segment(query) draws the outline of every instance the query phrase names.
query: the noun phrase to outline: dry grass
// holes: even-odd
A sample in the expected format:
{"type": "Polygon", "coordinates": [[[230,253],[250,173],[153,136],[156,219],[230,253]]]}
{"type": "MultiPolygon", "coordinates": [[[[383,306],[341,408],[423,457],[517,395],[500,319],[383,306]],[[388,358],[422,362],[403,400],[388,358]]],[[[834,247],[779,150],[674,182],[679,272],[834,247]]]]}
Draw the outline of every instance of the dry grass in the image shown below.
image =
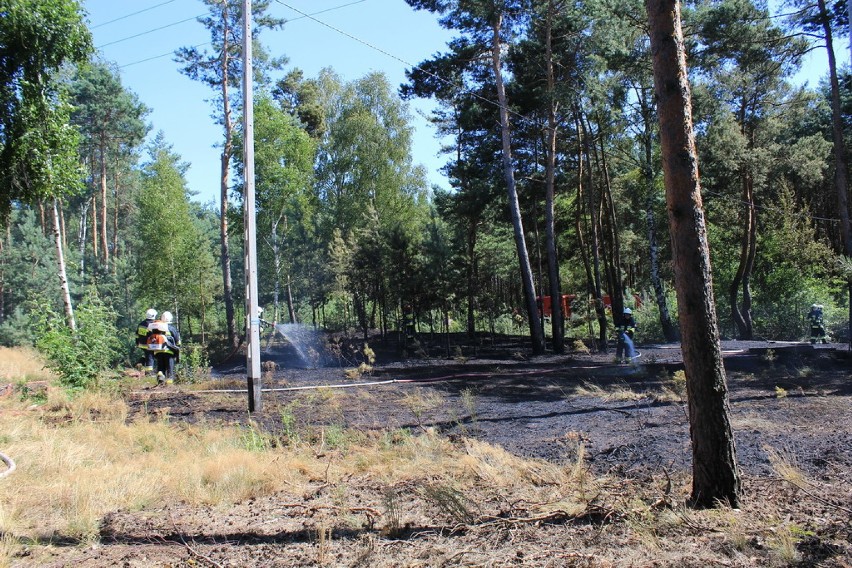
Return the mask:
{"type": "Polygon", "coordinates": [[[44,360],[35,350],[25,347],[9,348],[0,346],[0,382],[50,381],[56,377],[46,368],[44,360]]]}
{"type": "Polygon", "coordinates": [[[3,434],[3,451],[16,460],[19,469],[0,484],[0,565],[8,560],[21,542],[47,542],[57,535],[85,542],[97,541],[100,522],[107,513],[119,510],[135,511],[180,502],[193,506],[218,507],[317,483],[339,483],[356,472],[391,486],[423,478],[443,479],[462,487],[482,483],[507,492],[520,482],[530,501],[555,503],[562,509],[582,506],[566,489],[586,474],[574,464],[562,467],[544,462],[524,460],[480,442],[468,441],[463,449],[432,433],[416,437],[402,433],[395,437],[361,437],[358,446],[343,451],[331,450],[318,455],[307,443],[275,448],[258,443],[251,430],[170,424],[167,415],[147,416],[127,424],[127,405],[121,400],[92,392],[71,400],[57,389],[48,391],[48,402],[38,408],[11,398],[0,402],[0,430],[3,434]]]}
{"type": "Polygon", "coordinates": [[[195,504],[217,505],[247,499],[279,490],[293,478],[318,475],[321,464],[302,464],[298,454],[264,456],[245,448],[243,432],[237,429],[176,428],[166,418],[125,423],[127,408],[123,401],[89,393],[72,401],[51,391],[48,403],[37,409],[12,401],[4,401],[0,418],[0,431],[4,432],[4,451],[17,462],[18,470],[0,485],[0,534],[40,541],[57,534],[85,541],[96,538],[100,520],[107,512],[120,509],[132,510],[179,501],[195,504]]]}
{"type": "Polygon", "coordinates": [[[581,386],[576,389],[574,393],[577,396],[582,396],[598,398],[610,401],[636,401],[644,398],[648,395],[639,392],[635,392],[628,388],[623,386],[616,386],[606,389],[594,384],[585,381],[581,386]]]}
{"type": "MultiPolygon", "coordinates": [[[[565,566],[663,566],[732,564],[741,566],[788,565],[801,560],[802,516],[789,515],[801,495],[790,495],[788,500],[768,498],[760,505],[745,503],[743,510],[693,511],[682,506],[689,494],[689,475],[676,472],[647,481],[592,476],[585,461],[582,435],[566,435],[576,444],[575,461],[562,464],[523,458],[476,439],[448,440],[427,427],[418,437],[405,430],[363,432],[347,445],[307,443],[308,435],[287,445],[273,445],[260,429],[173,424],[165,413],[128,421],[125,402],[96,392],[72,399],[52,388],[40,408],[11,397],[0,399],[0,450],[16,459],[18,471],[0,482],[0,568],[21,561],[16,555],[27,544],[36,553],[54,537],[75,538],[84,543],[97,541],[104,516],[117,511],[156,519],[163,509],[206,507],[197,523],[208,523],[207,517],[240,518],[235,511],[267,497],[279,505],[283,499],[311,512],[299,519],[278,514],[283,527],[309,530],[312,561],[334,565],[347,545],[347,531],[363,531],[363,518],[342,512],[348,507],[365,505],[380,511],[375,533],[366,532],[356,547],[378,565],[440,564],[436,556],[382,557],[405,546],[446,547],[445,559],[471,554],[470,565],[509,565],[514,549],[505,543],[518,539],[529,556],[525,565],[546,565],[556,551],[567,554],[565,566]],[[436,535],[404,542],[406,527],[469,525],[469,540],[460,532],[453,543],[436,535]],[[548,518],[567,520],[549,524],[548,518]]],[[[769,458],[779,476],[795,484],[816,484],[804,477],[792,456],[767,447],[769,458]]],[[[404,404],[421,412],[445,400],[416,390],[404,404]]],[[[335,405],[340,394],[327,388],[311,394],[314,405],[335,405]]],[[[592,386],[585,386],[590,396],[624,396],[592,386]]],[[[256,527],[257,518],[247,515],[243,527],[256,527]]],[[[167,519],[159,519],[164,534],[172,531],[167,519]]],[[[188,523],[198,516],[190,514],[183,518],[188,523]]]]}
{"type": "Polygon", "coordinates": [[[440,393],[431,389],[416,388],[401,398],[400,403],[410,411],[420,424],[424,415],[447,403],[445,397],[440,393]]]}
{"type": "Polygon", "coordinates": [[[796,458],[792,453],[774,448],[768,445],[764,447],[773,470],[782,479],[796,486],[804,486],[807,482],[806,477],[798,465],[796,458]]]}
{"type": "Polygon", "coordinates": [[[762,417],[757,414],[751,413],[742,413],[740,414],[734,414],[731,418],[732,427],[738,431],[744,431],[748,430],[759,431],[767,434],[779,432],[788,429],[789,425],[762,417]]]}

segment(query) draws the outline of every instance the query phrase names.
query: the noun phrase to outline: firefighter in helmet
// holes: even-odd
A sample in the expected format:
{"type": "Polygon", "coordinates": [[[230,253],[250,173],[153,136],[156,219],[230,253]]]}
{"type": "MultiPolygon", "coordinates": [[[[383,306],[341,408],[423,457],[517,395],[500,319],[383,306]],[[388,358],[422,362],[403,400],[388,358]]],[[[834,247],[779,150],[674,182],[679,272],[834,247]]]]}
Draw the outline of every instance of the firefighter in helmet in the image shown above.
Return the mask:
{"type": "Polygon", "coordinates": [[[807,317],[810,323],[810,341],[813,345],[818,342],[827,343],[827,339],[823,316],[824,305],[815,303],[811,307],[807,317]]]}
{"type": "Polygon", "coordinates": [[[619,362],[629,362],[637,356],[633,341],[633,337],[636,329],[636,324],[630,308],[625,307],[619,322],[616,328],[617,332],[617,339],[616,360],[619,362]]]}
{"type": "Polygon", "coordinates": [[[175,373],[175,364],[178,360],[181,342],[179,332],[174,324],[172,313],[167,311],[162,314],[161,319],[149,325],[149,333],[147,341],[148,348],[152,353],[157,365],[157,384],[170,384],[174,381],[175,373]]]}
{"type": "Polygon", "coordinates": [[[147,347],[147,339],[149,332],[149,327],[156,319],[158,314],[156,310],[152,308],[146,311],[145,315],[145,319],[138,324],[136,332],[136,343],[137,347],[143,350],[143,370],[144,374],[152,373],[154,369],[154,358],[153,354],[147,347]]]}

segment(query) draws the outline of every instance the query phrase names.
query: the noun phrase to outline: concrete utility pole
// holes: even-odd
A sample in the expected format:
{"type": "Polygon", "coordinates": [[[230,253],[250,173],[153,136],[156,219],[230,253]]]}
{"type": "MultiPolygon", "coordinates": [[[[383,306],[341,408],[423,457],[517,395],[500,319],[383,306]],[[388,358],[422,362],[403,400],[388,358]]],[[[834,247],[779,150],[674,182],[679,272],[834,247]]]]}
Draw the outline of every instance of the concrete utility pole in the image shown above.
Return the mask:
{"type": "Polygon", "coordinates": [[[260,344],[258,303],[256,229],[254,161],[254,135],[252,61],[251,4],[251,0],[243,0],[243,91],[244,113],[244,181],[245,192],[244,199],[246,306],[247,370],[248,408],[249,412],[261,412],[261,398],[260,344]]]}

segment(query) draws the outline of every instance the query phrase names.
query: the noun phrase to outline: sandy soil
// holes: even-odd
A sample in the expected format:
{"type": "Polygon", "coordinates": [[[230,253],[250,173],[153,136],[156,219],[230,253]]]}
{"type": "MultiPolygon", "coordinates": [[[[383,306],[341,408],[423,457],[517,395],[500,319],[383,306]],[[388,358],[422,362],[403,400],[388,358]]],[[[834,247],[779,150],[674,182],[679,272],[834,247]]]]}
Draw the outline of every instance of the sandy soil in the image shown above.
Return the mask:
{"type": "MultiPolygon", "coordinates": [[[[432,345],[424,339],[419,358],[403,357],[394,342],[370,341],[377,358],[371,369],[352,379],[353,371],[364,359],[360,342],[338,342],[325,360],[332,365],[310,368],[287,341],[274,341],[265,349],[263,411],[254,417],[269,433],[285,436],[281,413],[290,415],[305,437],[320,441],[330,425],[370,432],[410,432],[416,435],[445,437],[462,447],[474,439],[498,446],[515,455],[570,466],[582,452],[589,474],[601,479],[608,490],[586,504],[583,510],[540,516],[531,504],[514,503],[511,493],[486,486],[467,488],[466,501],[477,504],[475,515],[458,519],[420,487],[393,487],[399,522],[388,523],[388,489],[375,479],[347,479],[345,505],[340,505],[340,488],[323,484],[309,494],[277,495],[221,510],[191,508],[177,504],[164,511],[117,511],[104,520],[100,544],[91,548],[61,547],[35,564],[91,566],[693,566],[852,566],[852,359],[845,346],[757,342],[723,342],[731,411],[744,487],[743,508],[725,513],[691,511],[683,507],[691,463],[688,420],[676,376],[682,366],[678,345],[639,345],[641,356],[632,364],[615,364],[613,352],[531,357],[517,338],[471,344],[453,337],[450,358],[440,337],[432,345]],[[780,456],[804,474],[805,485],[784,482],[773,463],[780,456]],[[787,527],[792,543],[784,553],[782,534],[768,527],[787,527]]],[[[167,410],[173,421],[246,423],[246,394],[197,392],[179,384],[167,389],[147,389],[127,394],[133,413],[167,410]]],[[[242,389],[245,370],[239,361],[216,368],[217,390],[242,389]]]]}

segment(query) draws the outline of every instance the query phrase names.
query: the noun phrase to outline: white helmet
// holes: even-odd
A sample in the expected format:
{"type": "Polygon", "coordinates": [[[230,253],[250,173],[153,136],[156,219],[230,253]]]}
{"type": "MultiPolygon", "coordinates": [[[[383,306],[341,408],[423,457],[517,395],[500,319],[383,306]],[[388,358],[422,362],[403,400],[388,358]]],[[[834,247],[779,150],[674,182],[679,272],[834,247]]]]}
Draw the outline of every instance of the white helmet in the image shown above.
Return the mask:
{"type": "Polygon", "coordinates": [[[632,310],[630,308],[626,307],[625,306],[623,313],[626,314],[632,314],[632,310]]]}
{"type": "Polygon", "coordinates": [[[147,320],[148,319],[156,319],[157,315],[157,311],[152,308],[147,310],[145,314],[147,320]]]}
{"type": "Polygon", "coordinates": [[[263,313],[264,309],[263,307],[258,307],[258,313],[259,317],[263,313]]]}
{"type": "Polygon", "coordinates": [[[164,313],[163,311],[161,318],[163,322],[167,323],[167,324],[172,322],[173,320],[173,316],[170,311],[165,311],[164,313]]]}

